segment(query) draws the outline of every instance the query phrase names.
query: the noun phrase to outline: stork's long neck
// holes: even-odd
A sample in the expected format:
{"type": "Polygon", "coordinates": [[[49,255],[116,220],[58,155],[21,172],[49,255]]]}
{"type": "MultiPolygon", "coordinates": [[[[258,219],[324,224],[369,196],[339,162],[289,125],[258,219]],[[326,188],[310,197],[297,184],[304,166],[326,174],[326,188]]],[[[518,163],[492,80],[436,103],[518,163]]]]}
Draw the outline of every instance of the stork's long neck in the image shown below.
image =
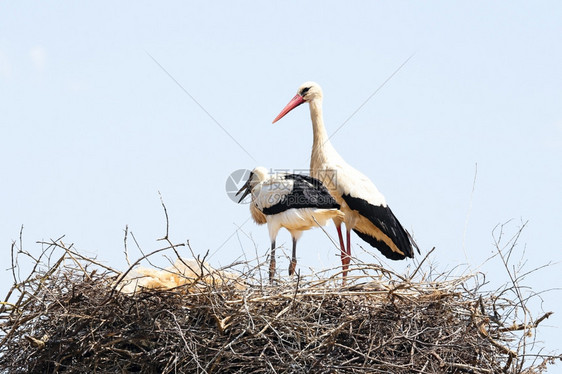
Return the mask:
{"type": "Polygon", "coordinates": [[[323,121],[322,106],[322,101],[317,99],[309,102],[311,119],[313,128],[313,143],[311,161],[311,168],[314,172],[326,159],[326,150],[332,147],[328,137],[323,121]]]}

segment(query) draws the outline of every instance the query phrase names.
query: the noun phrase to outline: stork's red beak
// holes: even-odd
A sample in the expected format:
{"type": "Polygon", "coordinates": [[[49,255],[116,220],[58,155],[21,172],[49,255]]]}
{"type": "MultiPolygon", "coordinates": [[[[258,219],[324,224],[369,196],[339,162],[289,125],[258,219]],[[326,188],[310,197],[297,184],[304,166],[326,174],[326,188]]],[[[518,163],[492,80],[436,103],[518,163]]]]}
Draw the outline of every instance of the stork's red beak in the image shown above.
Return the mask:
{"type": "Polygon", "coordinates": [[[297,93],[285,107],[278,116],[274,119],[272,123],[276,122],[283,117],[289,112],[293,109],[305,102],[305,101],[301,95],[298,94],[297,93]]]}

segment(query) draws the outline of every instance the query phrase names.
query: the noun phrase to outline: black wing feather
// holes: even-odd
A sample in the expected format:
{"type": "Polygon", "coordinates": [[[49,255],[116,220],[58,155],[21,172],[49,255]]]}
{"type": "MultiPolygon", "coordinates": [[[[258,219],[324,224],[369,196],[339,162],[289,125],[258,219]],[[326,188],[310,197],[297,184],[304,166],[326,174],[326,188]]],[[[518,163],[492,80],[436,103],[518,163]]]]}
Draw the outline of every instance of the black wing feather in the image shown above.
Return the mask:
{"type": "Polygon", "coordinates": [[[354,229],[355,232],[364,240],[381,251],[384,256],[390,259],[397,260],[407,257],[413,258],[414,255],[410,236],[400,223],[388,206],[378,206],[368,203],[366,200],[348,195],[341,196],[351,209],[357,211],[371,222],[393,241],[398,248],[406,255],[404,256],[391,250],[387,244],[369,235],[360,232],[354,229]]]}
{"type": "Polygon", "coordinates": [[[317,179],[309,176],[297,174],[285,174],[282,178],[293,180],[293,188],[291,192],[283,196],[278,203],[270,207],[263,209],[263,213],[267,215],[277,214],[293,208],[299,209],[300,208],[339,209],[341,207],[330,194],[326,187],[317,179]]]}

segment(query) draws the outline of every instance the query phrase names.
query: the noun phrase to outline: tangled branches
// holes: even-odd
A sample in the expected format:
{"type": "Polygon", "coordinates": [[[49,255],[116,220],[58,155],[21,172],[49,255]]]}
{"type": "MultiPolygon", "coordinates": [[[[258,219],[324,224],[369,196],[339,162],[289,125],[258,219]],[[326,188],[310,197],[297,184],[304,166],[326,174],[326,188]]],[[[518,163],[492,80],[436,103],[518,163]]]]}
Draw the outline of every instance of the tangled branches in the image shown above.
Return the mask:
{"type": "Polygon", "coordinates": [[[292,279],[273,285],[265,284],[255,276],[256,269],[240,272],[238,277],[209,281],[209,277],[222,277],[223,272],[204,270],[205,262],[198,262],[202,276],[194,277],[173,288],[140,288],[134,293],[120,292],[121,274],[79,254],[59,241],[52,241],[48,250],[62,250],[62,255],[48,266],[39,260],[28,278],[16,284],[0,308],[0,372],[80,373],[84,372],[199,373],[298,373],[302,372],[323,373],[540,373],[556,358],[547,356],[532,360],[524,350],[524,339],[549,313],[533,321],[526,310],[521,320],[522,307],[516,297],[510,298],[506,292],[485,292],[481,290],[482,278],[478,275],[430,281],[416,268],[417,277],[400,275],[376,265],[355,265],[354,273],[359,275],[346,287],[339,287],[336,275],[323,274],[292,279]],[[16,302],[8,301],[17,294],[16,302]]]}

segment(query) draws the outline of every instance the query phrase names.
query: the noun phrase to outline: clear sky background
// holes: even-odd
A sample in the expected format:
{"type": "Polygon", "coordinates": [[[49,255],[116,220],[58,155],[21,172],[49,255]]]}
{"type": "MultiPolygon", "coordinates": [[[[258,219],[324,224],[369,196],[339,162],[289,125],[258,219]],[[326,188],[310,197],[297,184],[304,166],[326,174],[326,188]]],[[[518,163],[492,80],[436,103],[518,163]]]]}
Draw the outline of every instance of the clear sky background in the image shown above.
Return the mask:
{"type": "MultiPolygon", "coordinates": [[[[170,217],[170,236],[175,243],[189,240],[196,253],[209,252],[212,266],[226,265],[245,256],[265,255],[269,248],[267,229],[248,221],[248,206],[234,204],[225,193],[226,178],[235,170],[259,166],[282,169],[307,169],[312,139],[308,107],[299,107],[273,126],[271,122],[305,80],[317,81],[324,89],[324,117],[331,134],[412,55],[411,59],[331,138],[336,149],[349,163],[373,179],[404,226],[413,233],[424,253],[436,246],[431,260],[439,269],[484,270],[492,283],[503,284],[509,280],[499,260],[479,267],[494,251],[492,231],[496,225],[512,220],[504,229],[509,237],[528,221],[517,246],[515,265],[522,257],[527,271],[550,262],[555,264],[526,278],[535,291],[562,287],[562,3],[555,1],[527,2],[474,2],[318,1],[296,2],[60,2],[55,4],[6,2],[0,4],[0,252],[0,294],[4,296],[11,284],[10,247],[24,224],[23,247],[34,254],[42,250],[37,242],[66,235],[64,241],[114,267],[124,270],[123,233],[127,224],[145,251],[161,248],[165,222],[158,191],[163,195],[170,217]]],[[[299,244],[299,269],[305,273],[339,265],[336,250],[320,229],[305,234],[299,244]]],[[[538,337],[551,350],[562,351],[562,300],[560,290],[544,293],[536,313],[555,311],[538,337]]],[[[373,259],[360,251],[361,240],[353,237],[354,253],[367,262],[373,259]]],[[[290,235],[282,230],[277,243],[290,248],[290,235]]],[[[278,258],[279,270],[286,272],[288,259],[278,258]]],[[[412,261],[390,265],[399,270],[413,265],[412,261]]],[[[139,255],[131,244],[130,257],[139,255]]],[[[332,223],[326,229],[335,237],[332,223]]]]}

